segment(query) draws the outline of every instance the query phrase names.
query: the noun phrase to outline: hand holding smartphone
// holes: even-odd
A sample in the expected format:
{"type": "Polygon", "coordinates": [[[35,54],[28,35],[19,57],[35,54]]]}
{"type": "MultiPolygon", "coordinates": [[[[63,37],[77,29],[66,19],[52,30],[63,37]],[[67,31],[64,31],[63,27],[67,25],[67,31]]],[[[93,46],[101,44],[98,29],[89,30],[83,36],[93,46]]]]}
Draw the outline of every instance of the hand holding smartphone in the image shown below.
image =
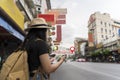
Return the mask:
{"type": "Polygon", "coordinates": [[[66,60],[66,55],[62,55],[58,57],[57,61],[60,61],[62,58],[66,63],[65,58],[66,60]]]}

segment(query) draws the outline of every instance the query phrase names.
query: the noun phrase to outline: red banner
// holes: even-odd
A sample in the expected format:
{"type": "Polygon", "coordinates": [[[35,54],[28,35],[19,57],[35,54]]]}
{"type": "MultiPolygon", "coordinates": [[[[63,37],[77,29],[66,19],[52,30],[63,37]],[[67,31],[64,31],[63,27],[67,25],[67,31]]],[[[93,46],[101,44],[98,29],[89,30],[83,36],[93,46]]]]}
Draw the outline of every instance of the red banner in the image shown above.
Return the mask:
{"type": "Polygon", "coordinates": [[[66,15],[61,15],[63,14],[59,15],[58,14],[58,19],[66,19],[66,15]]]}
{"type": "Polygon", "coordinates": [[[57,36],[56,41],[60,42],[62,38],[62,34],[61,29],[62,31],[61,25],[57,25],[57,36]]]}
{"type": "Polygon", "coordinates": [[[56,20],[56,24],[66,24],[66,20],[56,20]]]}
{"type": "Polygon", "coordinates": [[[54,21],[54,14],[38,14],[39,19],[40,18],[44,18],[46,21],[46,22],[50,23],[54,23],[55,19],[54,21]]]}
{"type": "Polygon", "coordinates": [[[88,35],[88,40],[89,42],[93,42],[93,33],[90,32],[88,35]]]}

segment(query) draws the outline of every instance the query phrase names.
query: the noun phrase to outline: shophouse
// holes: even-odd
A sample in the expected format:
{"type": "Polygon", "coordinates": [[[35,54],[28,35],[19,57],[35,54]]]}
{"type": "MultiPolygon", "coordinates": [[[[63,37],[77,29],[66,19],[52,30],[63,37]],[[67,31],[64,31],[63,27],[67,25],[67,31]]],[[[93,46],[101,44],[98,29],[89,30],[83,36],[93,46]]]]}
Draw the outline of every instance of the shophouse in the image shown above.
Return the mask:
{"type": "Polygon", "coordinates": [[[91,45],[93,47],[97,48],[101,48],[101,47],[105,49],[109,49],[112,53],[112,51],[117,51],[118,53],[120,43],[119,42],[120,36],[119,32],[120,34],[120,21],[116,20],[111,18],[110,14],[106,13],[103,13],[103,14],[99,12],[95,12],[94,14],[91,14],[88,22],[88,33],[89,31],[88,35],[89,34],[88,38],[89,40],[88,39],[89,46],[91,45]]]}
{"type": "Polygon", "coordinates": [[[44,13],[43,11],[46,9],[50,9],[51,7],[50,0],[0,0],[0,67],[1,65],[8,56],[24,41],[24,36],[25,38],[26,32],[24,30],[32,19],[36,17],[37,17],[38,12],[39,13],[44,13]]]}

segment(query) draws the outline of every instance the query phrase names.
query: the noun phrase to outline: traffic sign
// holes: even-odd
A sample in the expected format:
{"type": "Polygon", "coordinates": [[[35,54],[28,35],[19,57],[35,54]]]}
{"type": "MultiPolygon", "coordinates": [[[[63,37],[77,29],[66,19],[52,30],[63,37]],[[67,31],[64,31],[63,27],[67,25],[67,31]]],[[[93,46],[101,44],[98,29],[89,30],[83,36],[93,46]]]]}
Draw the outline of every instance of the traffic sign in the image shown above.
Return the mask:
{"type": "Polygon", "coordinates": [[[75,47],[71,46],[73,47],[70,47],[70,51],[73,53],[75,51],[75,47]]]}

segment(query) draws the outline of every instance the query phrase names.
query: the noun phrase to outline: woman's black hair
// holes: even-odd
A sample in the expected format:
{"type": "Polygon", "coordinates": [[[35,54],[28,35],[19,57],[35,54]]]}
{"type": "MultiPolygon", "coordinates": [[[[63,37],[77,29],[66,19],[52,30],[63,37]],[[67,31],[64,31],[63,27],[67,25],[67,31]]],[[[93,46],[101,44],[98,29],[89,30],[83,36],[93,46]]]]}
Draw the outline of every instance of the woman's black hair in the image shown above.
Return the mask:
{"type": "Polygon", "coordinates": [[[26,46],[27,48],[27,44],[28,45],[33,41],[39,38],[40,39],[44,40],[45,42],[46,40],[46,33],[47,29],[45,28],[33,28],[32,30],[31,28],[25,38],[24,42],[22,44],[19,49],[20,49],[24,50],[25,48],[26,46]]]}
{"type": "Polygon", "coordinates": [[[26,37],[28,40],[35,40],[33,39],[39,38],[45,41],[46,41],[46,33],[47,29],[45,28],[34,28],[32,29],[28,32],[28,33],[26,37]]]}

